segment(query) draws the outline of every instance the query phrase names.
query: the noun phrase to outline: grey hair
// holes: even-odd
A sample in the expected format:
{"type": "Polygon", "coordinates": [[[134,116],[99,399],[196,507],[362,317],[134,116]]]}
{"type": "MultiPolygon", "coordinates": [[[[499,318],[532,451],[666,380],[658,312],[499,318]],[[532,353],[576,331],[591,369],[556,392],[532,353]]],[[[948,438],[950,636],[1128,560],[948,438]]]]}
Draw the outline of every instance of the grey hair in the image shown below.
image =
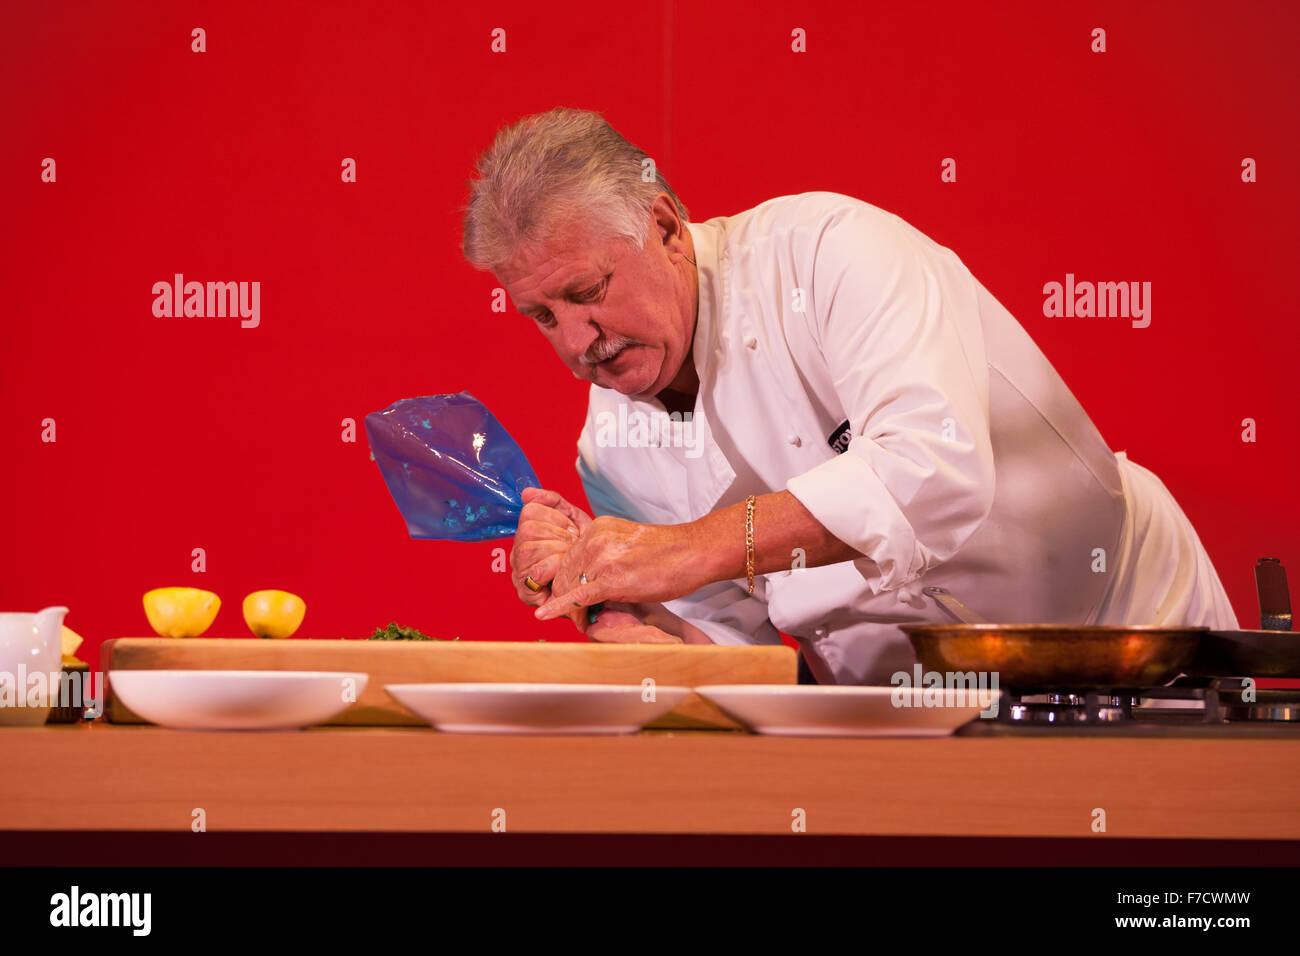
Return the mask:
{"type": "Polygon", "coordinates": [[[670,195],[683,222],[689,222],[688,212],[655,163],[654,180],[643,181],[642,169],[648,154],[629,142],[597,112],[562,107],[526,117],[500,131],[476,164],[477,179],[470,181],[470,199],[464,210],[463,253],[475,268],[494,271],[526,243],[545,242],[571,223],[584,222],[594,240],[623,239],[634,249],[641,249],[646,239],[651,206],[662,191],[670,195]]]}

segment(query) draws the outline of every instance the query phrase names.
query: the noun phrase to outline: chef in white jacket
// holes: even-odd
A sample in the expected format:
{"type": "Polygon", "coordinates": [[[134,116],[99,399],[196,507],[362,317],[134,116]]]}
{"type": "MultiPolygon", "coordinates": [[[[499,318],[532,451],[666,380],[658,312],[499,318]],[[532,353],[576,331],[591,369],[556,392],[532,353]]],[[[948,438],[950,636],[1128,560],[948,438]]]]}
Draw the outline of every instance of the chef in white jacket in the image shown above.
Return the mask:
{"type": "Polygon", "coordinates": [[[593,639],[779,644],[779,630],[794,636],[819,683],[882,684],[916,660],[899,624],[950,621],[921,588],[942,585],[990,621],[1238,626],[1214,567],[1185,515],[1156,475],[1109,448],[1069,389],[1014,317],[982,286],[958,257],[896,216],[850,196],[820,191],[775,198],[739,214],[693,224],[662,176],[642,177],[645,157],[594,113],[557,109],[503,130],[480,164],[466,219],[466,255],[495,273],[519,310],[533,319],[575,376],[592,382],[576,463],[596,520],[551,490],[529,490],[511,558],[517,592],[544,619],[567,615],[593,639]]]}

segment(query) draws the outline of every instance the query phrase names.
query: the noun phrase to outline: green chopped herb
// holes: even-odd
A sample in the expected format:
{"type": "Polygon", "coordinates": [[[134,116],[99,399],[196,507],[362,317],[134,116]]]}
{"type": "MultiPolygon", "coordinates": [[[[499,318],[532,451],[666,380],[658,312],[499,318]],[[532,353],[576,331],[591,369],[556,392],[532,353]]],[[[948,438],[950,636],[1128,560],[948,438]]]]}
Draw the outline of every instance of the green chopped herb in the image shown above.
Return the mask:
{"type": "Polygon", "coordinates": [[[424,641],[441,639],[431,638],[414,628],[410,627],[399,626],[396,622],[391,622],[384,628],[378,629],[367,639],[372,640],[417,640],[424,641]]]}

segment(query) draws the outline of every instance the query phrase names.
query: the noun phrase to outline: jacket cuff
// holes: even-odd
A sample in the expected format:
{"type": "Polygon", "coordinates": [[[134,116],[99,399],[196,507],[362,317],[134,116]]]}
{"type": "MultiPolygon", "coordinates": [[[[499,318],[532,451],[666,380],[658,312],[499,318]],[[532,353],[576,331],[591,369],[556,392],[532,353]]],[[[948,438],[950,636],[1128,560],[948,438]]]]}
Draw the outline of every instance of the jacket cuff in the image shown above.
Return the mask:
{"type": "Polygon", "coordinates": [[[751,597],[735,603],[741,605],[739,616],[727,615],[736,623],[727,623],[710,618],[696,616],[704,609],[698,602],[683,598],[663,602],[663,606],[669,611],[706,634],[715,645],[744,646],[782,643],[781,635],[771,624],[767,617],[765,606],[757,605],[751,597]],[[744,626],[747,622],[752,626],[748,631],[744,626]]]}
{"type": "Polygon", "coordinates": [[[715,645],[736,646],[746,646],[759,643],[753,636],[715,621],[686,617],[681,618],[706,634],[715,645]]]}
{"type": "Polygon", "coordinates": [[[916,580],[927,570],[927,552],[916,540],[914,529],[874,469],[850,447],[845,452],[788,481],[786,487],[832,535],[865,556],[853,562],[874,594],[897,590],[916,580]]]}

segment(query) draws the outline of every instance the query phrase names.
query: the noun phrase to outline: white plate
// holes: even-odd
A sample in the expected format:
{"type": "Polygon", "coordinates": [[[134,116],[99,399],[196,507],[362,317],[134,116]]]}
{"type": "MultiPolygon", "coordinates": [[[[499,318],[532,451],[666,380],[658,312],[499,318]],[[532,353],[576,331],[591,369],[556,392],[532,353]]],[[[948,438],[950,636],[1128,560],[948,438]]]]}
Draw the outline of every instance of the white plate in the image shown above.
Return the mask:
{"type": "Polygon", "coordinates": [[[928,737],[949,735],[958,727],[979,716],[981,711],[1000,696],[1000,691],[967,691],[963,698],[958,690],[935,689],[929,692],[933,706],[925,706],[926,689],[866,686],[768,685],[713,685],[696,687],[695,691],[756,733],[789,736],[928,737]]]}
{"type": "Polygon", "coordinates": [[[626,734],[635,732],[672,709],[691,693],[690,688],[655,685],[652,700],[645,700],[642,685],[499,683],[427,683],[385,685],[385,690],[406,707],[442,732],[500,734],[626,734]]]}
{"type": "Polygon", "coordinates": [[[321,722],[335,716],[359,698],[368,680],[368,674],[355,672],[164,670],[111,670],[107,676],[113,691],[130,710],[154,724],[177,729],[230,730],[271,730],[296,729],[321,722]]]}

